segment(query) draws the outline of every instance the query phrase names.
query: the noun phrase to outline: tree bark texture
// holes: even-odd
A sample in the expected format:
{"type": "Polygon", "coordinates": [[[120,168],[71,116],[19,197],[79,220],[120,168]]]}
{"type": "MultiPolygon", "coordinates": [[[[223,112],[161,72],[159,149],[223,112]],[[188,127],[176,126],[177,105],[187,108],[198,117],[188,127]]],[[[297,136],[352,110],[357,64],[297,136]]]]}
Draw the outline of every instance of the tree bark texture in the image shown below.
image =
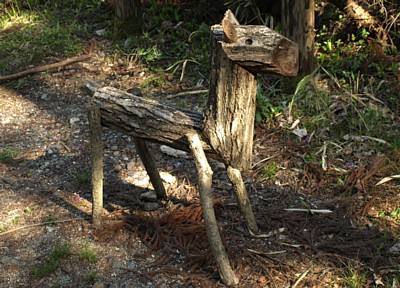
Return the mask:
{"type": "Polygon", "coordinates": [[[151,182],[156,192],[158,198],[160,198],[164,199],[167,197],[164,185],[156,166],[156,164],[147,146],[146,142],[138,139],[134,138],[134,142],[138,153],[149,176],[151,182]]]}
{"type": "Polygon", "coordinates": [[[100,109],[96,107],[90,107],[88,113],[89,124],[90,128],[91,150],[92,180],[92,196],[93,200],[92,211],[93,223],[96,228],[100,228],[102,223],[103,209],[103,149],[101,137],[101,130],[100,109]]]}
{"type": "Polygon", "coordinates": [[[161,104],[159,102],[137,96],[111,87],[98,88],[88,88],[95,92],[92,98],[92,104],[100,107],[102,125],[109,128],[145,141],[155,142],[168,145],[174,148],[186,151],[190,151],[189,144],[185,135],[190,132],[197,131],[201,138],[203,148],[210,157],[220,160],[222,160],[210,146],[207,141],[202,132],[203,114],[185,109],[181,109],[161,104]]]}
{"type": "Polygon", "coordinates": [[[215,43],[212,54],[212,67],[214,67],[211,73],[210,84],[210,95],[216,95],[218,96],[208,98],[206,117],[203,131],[215,151],[222,156],[224,163],[242,170],[250,169],[252,162],[253,134],[254,128],[254,122],[256,103],[256,87],[257,83],[254,75],[227,58],[219,43],[215,43]]]}
{"type": "Polygon", "coordinates": [[[251,204],[249,200],[247,192],[245,187],[243,181],[241,174],[239,170],[229,166],[227,169],[227,173],[229,178],[233,185],[234,191],[236,195],[237,201],[239,205],[239,208],[244,218],[249,230],[254,234],[258,234],[259,230],[255,218],[251,204]]]}
{"type": "Polygon", "coordinates": [[[142,22],[142,12],[140,0],[115,0],[115,7],[114,30],[114,35],[117,39],[129,36],[130,35],[138,34],[141,30],[142,22]]]}
{"type": "Polygon", "coordinates": [[[310,74],[314,69],[314,42],[315,34],[314,36],[315,13],[315,0],[306,0],[302,1],[292,0],[282,0],[282,34],[295,42],[299,44],[299,73],[303,75],[310,74]]]}
{"type": "Polygon", "coordinates": [[[219,232],[214,210],[211,191],[212,181],[212,175],[213,173],[208,163],[199,138],[198,133],[189,133],[187,136],[190,146],[190,148],[193,154],[198,173],[198,185],[202,210],[206,231],[211,249],[212,249],[213,255],[217,265],[220,276],[224,284],[229,285],[236,285],[239,281],[231,267],[227,253],[221,239],[219,232]]]}
{"type": "Polygon", "coordinates": [[[211,64],[210,87],[203,131],[211,146],[222,158],[225,164],[243,171],[247,170],[251,167],[252,161],[253,138],[257,83],[255,73],[267,73],[285,75],[295,75],[297,71],[297,45],[269,28],[262,26],[227,25],[223,20],[224,25],[212,25],[211,50],[211,64]],[[229,42],[224,42],[228,38],[229,42]]]}
{"type": "MultiPolygon", "coordinates": [[[[269,74],[287,76],[293,76],[297,75],[298,69],[298,45],[292,41],[268,27],[256,25],[233,25],[237,34],[235,37],[236,42],[226,41],[226,36],[223,29],[223,25],[214,25],[211,27],[212,33],[212,37],[211,41],[214,42],[216,41],[225,53],[228,58],[253,73],[269,74]]],[[[213,54],[217,48],[214,43],[212,43],[211,58],[211,64],[214,64],[213,58],[213,54]]],[[[213,70],[216,68],[211,66],[213,70]]]]}

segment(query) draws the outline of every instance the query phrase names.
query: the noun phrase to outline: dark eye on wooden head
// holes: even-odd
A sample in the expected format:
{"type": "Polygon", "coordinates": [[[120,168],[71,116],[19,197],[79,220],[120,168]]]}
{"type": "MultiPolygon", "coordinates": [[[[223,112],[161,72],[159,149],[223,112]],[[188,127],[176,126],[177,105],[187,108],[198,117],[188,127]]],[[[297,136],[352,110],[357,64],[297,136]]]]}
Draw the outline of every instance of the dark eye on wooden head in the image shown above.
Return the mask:
{"type": "Polygon", "coordinates": [[[249,38],[250,39],[246,39],[245,42],[246,45],[252,45],[253,41],[253,40],[249,38]]]}

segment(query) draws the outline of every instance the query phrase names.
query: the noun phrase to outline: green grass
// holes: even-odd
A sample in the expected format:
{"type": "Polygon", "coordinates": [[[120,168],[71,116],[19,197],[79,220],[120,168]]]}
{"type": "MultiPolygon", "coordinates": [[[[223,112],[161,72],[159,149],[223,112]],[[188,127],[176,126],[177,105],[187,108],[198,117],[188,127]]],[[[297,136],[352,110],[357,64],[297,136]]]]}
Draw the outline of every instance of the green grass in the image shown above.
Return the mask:
{"type": "Polygon", "coordinates": [[[367,284],[367,274],[361,272],[357,269],[350,268],[343,276],[343,281],[346,286],[346,287],[353,288],[359,288],[368,287],[367,284]]]}
{"type": "Polygon", "coordinates": [[[29,64],[36,65],[47,63],[49,57],[58,58],[75,55],[83,51],[85,41],[80,36],[87,34],[87,25],[78,23],[74,17],[68,17],[65,15],[80,15],[79,5],[72,6],[62,12],[58,11],[58,7],[50,5],[52,1],[48,1],[45,5],[39,5],[39,1],[28,1],[30,5],[22,4],[22,1],[10,1],[11,4],[6,7],[3,12],[0,12],[0,33],[1,37],[0,46],[0,74],[5,74],[18,71],[29,66],[29,64]]]}
{"type": "Polygon", "coordinates": [[[65,244],[61,245],[59,245],[54,248],[53,249],[48,260],[48,261],[43,264],[37,265],[34,266],[32,272],[35,278],[42,278],[49,275],[58,269],[60,265],[61,260],[62,260],[68,257],[71,253],[71,249],[69,245],[65,244]]]}
{"type": "Polygon", "coordinates": [[[98,258],[97,255],[92,246],[89,242],[85,242],[85,243],[81,248],[79,252],[79,258],[86,261],[90,263],[96,263],[98,258]]]}
{"type": "Polygon", "coordinates": [[[276,163],[276,162],[273,161],[264,166],[260,176],[260,180],[263,181],[265,181],[270,180],[275,178],[277,173],[278,173],[279,169],[276,163]]]}
{"type": "Polygon", "coordinates": [[[19,155],[19,151],[18,150],[5,148],[5,149],[0,150],[0,163],[9,164],[19,155]]]}
{"type": "Polygon", "coordinates": [[[85,184],[90,183],[91,179],[91,172],[89,171],[82,171],[78,173],[77,173],[75,177],[76,181],[80,184],[85,184]]]}

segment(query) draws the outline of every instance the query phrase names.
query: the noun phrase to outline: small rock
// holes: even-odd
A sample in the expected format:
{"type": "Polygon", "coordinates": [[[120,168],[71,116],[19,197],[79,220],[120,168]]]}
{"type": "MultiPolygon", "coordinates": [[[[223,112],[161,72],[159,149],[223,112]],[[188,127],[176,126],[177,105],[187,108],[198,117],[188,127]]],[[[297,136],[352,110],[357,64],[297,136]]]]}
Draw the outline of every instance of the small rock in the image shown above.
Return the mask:
{"type": "Polygon", "coordinates": [[[47,99],[48,95],[45,93],[43,93],[40,98],[40,99],[44,100],[47,99]]]}
{"type": "Polygon", "coordinates": [[[144,205],[144,210],[148,211],[152,211],[156,210],[161,206],[156,202],[145,202],[144,205]]]}
{"type": "Polygon", "coordinates": [[[112,145],[110,149],[114,151],[117,150],[118,150],[118,146],[117,145],[113,145],[113,147],[112,145]]]}
{"type": "Polygon", "coordinates": [[[400,243],[397,243],[390,248],[389,247],[389,251],[393,254],[400,254],[400,243]]]}
{"type": "Polygon", "coordinates": [[[174,149],[165,145],[162,145],[160,148],[161,152],[170,156],[176,157],[177,158],[181,157],[183,158],[187,157],[187,153],[185,151],[174,149]]]}
{"type": "Polygon", "coordinates": [[[173,163],[173,169],[182,169],[184,165],[183,164],[181,161],[177,160],[173,163]]]}
{"type": "Polygon", "coordinates": [[[121,261],[117,260],[114,262],[113,268],[118,268],[116,269],[121,268],[121,261]]]}
{"type": "Polygon", "coordinates": [[[127,166],[127,170],[133,170],[135,168],[136,164],[134,161],[132,161],[128,163],[127,166]]]}
{"type": "Polygon", "coordinates": [[[96,282],[92,287],[93,288],[106,288],[106,285],[105,284],[100,282],[96,282]]]}
{"type": "Polygon", "coordinates": [[[72,125],[80,121],[80,118],[76,117],[72,117],[74,118],[70,118],[69,123],[70,121],[71,126],[72,125]]]}
{"type": "Polygon", "coordinates": [[[100,30],[96,30],[95,33],[97,36],[102,36],[106,33],[106,29],[98,29],[100,30]]]}
{"type": "Polygon", "coordinates": [[[220,171],[224,171],[225,169],[225,164],[217,161],[215,161],[212,166],[213,166],[213,170],[218,172],[220,171]]]}
{"type": "Polygon", "coordinates": [[[145,192],[140,195],[140,200],[148,202],[153,202],[157,201],[157,195],[155,191],[154,190],[150,190],[146,192],[145,192]]]}
{"type": "Polygon", "coordinates": [[[57,229],[51,226],[45,226],[46,229],[48,233],[51,233],[55,231],[57,229]]]}
{"type": "Polygon", "coordinates": [[[120,171],[122,168],[123,167],[119,164],[116,164],[114,168],[116,171],[120,171]]]}
{"type": "Polygon", "coordinates": [[[136,264],[132,262],[130,262],[129,264],[128,262],[127,269],[132,269],[130,270],[136,269],[136,264]]]}
{"type": "Polygon", "coordinates": [[[160,176],[164,182],[171,184],[173,184],[177,182],[177,181],[176,177],[167,172],[160,172],[160,176]]]}

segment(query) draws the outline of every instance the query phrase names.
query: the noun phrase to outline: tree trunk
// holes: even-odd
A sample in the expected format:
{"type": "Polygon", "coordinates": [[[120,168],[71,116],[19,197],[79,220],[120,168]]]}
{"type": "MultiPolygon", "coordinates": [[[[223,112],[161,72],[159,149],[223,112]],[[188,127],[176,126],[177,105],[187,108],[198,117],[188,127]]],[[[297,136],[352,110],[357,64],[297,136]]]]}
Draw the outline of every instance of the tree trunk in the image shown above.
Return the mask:
{"type": "Polygon", "coordinates": [[[310,74],[314,69],[314,42],[315,4],[315,0],[306,0],[302,1],[294,0],[282,0],[282,34],[298,44],[299,46],[299,75],[305,75],[310,74]]]}
{"type": "Polygon", "coordinates": [[[142,22],[142,12],[140,0],[115,0],[115,7],[114,30],[114,37],[118,39],[126,37],[130,35],[138,34],[141,32],[142,22]]]}

